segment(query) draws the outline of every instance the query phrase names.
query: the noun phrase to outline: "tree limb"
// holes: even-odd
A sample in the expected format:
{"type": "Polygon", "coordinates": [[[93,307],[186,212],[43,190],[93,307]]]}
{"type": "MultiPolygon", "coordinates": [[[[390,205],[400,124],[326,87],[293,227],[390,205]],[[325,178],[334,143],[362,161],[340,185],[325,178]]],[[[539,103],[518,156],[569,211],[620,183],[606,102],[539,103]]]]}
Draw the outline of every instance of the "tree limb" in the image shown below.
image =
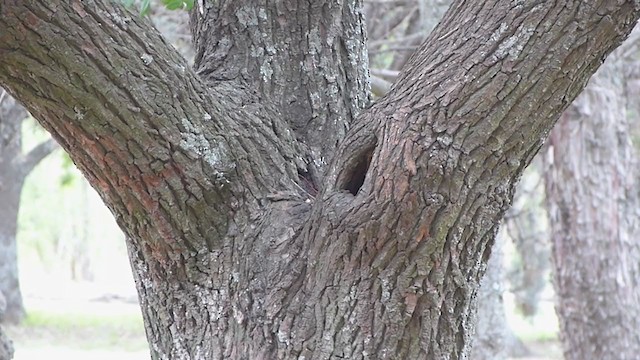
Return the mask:
{"type": "Polygon", "coordinates": [[[5,0],[0,3],[0,83],[22,102],[70,155],[115,214],[124,231],[134,239],[150,233],[163,240],[157,254],[167,253],[167,248],[198,248],[197,244],[213,247],[225,232],[231,205],[242,201],[253,201],[278,188],[297,180],[297,151],[294,138],[284,130],[276,134],[279,127],[268,120],[278,115],[242,102],[242,94],[232,88],[209,89],[189,68],[182,57],[164,41],[150,23],[111,1],[56,2],[16,2],[5,0]],[[182,215],[173,208],[187,206],[205,217],[219,220],[215,229],[195,229],[178,218],[182,215]],[[63,42],[58,41],[60,33],[68,34],[63,42]],[[266,147],[275,151],[261,151],[266,147]]]}
{"type": "Polygon", "coordinates": [[[371,76],[371,85],[373,94],[377,97],[380,97],[384,95],[388,92],[391,87],[392,83],[382,78],[375,76],[371,76]]]}
{"type": "Polygon", "coordinates": [[[21,161],[20,169],[23,177],[26,177],[35,167],[38,164],[53,151],[58,148],[58,144],[51,138],[50,138],[40,143],[33,148],[26,154],[22,156],[21,161]]]}
{"type": "MultiPolygon", "coordinates": [[[[463,0],[455,1],[441,22],[406,65],[390,92],[359,117],[338,150],[311,220],[306,282],[299,293],[301,305],[320,300],[325,311],[317,326],[330,322],[336,316],[354,324],[342,328],[317,331],[316,348],[347,348],[355,326],[373,343],[364,345],[364,352],[393,354],[402,358],[461,358],[467,351],[469,318],[444,319],[440,314],[472,313],[478,281],[484,271],[500,221],[512,202],[515,185],[564,109],[571,103],[606,56],[625,38],[640,17],[640,7],[630,2],[613,3],[605,0],[588,6],[579,1],[567,3],[539,2],[516,3],[506,0],[469,2],[463,0]],[[371,309],[370,293],[379,294],[389,303],[411,305],[409,316],[399,306],[395,311],[371,309]],[[411,353],[412,343],[432,344],[411,353]],[[429,326],[439,323],[436,333],[429,326]],[[392,327],[383,337],[375,336],[392,327]],[[341,277],[344,273],[358,275],[341,277]]],[[[313,308],[301,316],[314,319],[313,308]]]]}
{"type": "Polygon", "coordinates": [[[372,75],[384,78],[385,80],[393,82],[398,76],[400,72],[396,70],[381,69],[371,68],[370,71],[372,75]]]}

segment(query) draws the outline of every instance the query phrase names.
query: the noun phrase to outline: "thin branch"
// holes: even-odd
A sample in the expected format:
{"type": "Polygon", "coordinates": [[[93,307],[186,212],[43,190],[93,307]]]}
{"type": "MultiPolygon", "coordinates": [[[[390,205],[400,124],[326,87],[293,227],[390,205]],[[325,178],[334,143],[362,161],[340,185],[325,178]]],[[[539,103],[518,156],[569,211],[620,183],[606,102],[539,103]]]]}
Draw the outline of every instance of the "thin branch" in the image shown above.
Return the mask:
{"type": "Polygon", "coordinates": [[[384,95],[388,92],[391,87],[392,83],[374,75],[372,75],[371,78],[371,86],[372,92],[376,97],[380,97],[384,95]]]}
{"type": "Polygon", "coordinates": [[[399,51],[414,51],[419,47],[417,46],[399,46],[395,47],[389,47],[389,48],[372,51],[369,52],[369,54],[376,54],[388,52],[399,51]]]}
{"type": "Polygon", "coordinates": [[[371,41],[369,44],[370,47],[376,47],[384,45],[389,45],[401,43],[411,43],[417,40],[420,41],[426,37],[427,32],[420,31],[409,35],[398,38],[392,39],[383,39],[371,41]]]}
{"type": "Polygon", "coordinates": [[[629,36],[620,46],[618,52],[622,55],[620,55],[623,60],[628,61],[633,61],[637,60],[638,56],[638,52],[640,51],[640,28],[636,28],[629,36]]]}
{"type": "Polygon", "coordinates": [[[1,105],[7,95],[8,94],[6,90],[2,89],[2,93],[0,95],[0,105],[1,105]]]}
{"type": "Polygon", "coordinates": [[[369,70],[373,76],[375,76],[380,77],[388,81],[394,82],[397,77],[401,71],[384,69],[373,68],[369,70]]]}
{"type": "Polygon", "coordinates": [[[23,156],[20,167],[22,175],[25,176],[29,174],[35,167],[39,163],[50,154],[60,146],[51,138],[49,139],[42,142],[29,151],[26,155],[23,156]]]}

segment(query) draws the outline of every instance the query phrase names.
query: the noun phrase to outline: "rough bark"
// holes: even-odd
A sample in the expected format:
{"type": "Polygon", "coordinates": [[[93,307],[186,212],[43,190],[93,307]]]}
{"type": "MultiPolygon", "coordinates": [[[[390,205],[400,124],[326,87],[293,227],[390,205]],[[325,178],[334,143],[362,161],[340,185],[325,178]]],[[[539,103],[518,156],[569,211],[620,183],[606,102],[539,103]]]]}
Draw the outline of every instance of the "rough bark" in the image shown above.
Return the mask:
{"type": "MultiPolygon", "coordinates": [[[[451,2],[447,0],[421,0],[416,2],[379,4],[365,3],[365,10],[367,21],[367,28],[370,35],[369,54],[379,52],[384,45],[389,48],[400,44],[414,46],[419,45],[440,20],[451,2]],[[400,25],[406,21],[404,28],[400,25]]],[[[472,359],[502,359],[508,356],[522,356],[528,352],[523,344],[510,329],[507,323],[503,301],[504,284],[502,275],[504,268],[502,261],[501,249],[498,249],[497,259],[491,260],[479,291],[478,300],[478,315],[476,333],[473,339],[472,359]]],[[[405,64],[412,52],[406,50],[400,51],[391,51],[392,56],[387,69],[372,69],[372,93],[379,97],[386,94],[399,73],[398,69],[405,64]]],[[[389,52],[370,57],[370,63],[384,64],[385,58],[389,59],[389,52]]]]}
{"type": "Polygon", "coordinates": [[[202,2],[192,14],[191,22],[195,48],[195,70],[209,85],[229,83],[246,91],[247,102],[259,102],[264,105],[267,101],[278,109],[278,117],[286,121],[290,130],[307,148],[302,157],[308,164],[309,178],[317,188],[338,144],[344,137],[353,119],[369,102],[369,89],[364,19],[359,0],[337,1],[312,1],[282,0],[269,5],[262,0],[223,0],[215,2],[202,2]]]}
{"type": "MultiPolygon", "coordinates": [[[[7,336],[4,332],[4,329],[0,325],[0,360],[12,360],[14,351],[12,342],[7,336]]],[[[5,297],[0,292],[0,318],[4,315],[7,305],[5,297]]]]}
{"type": "Polygon", "coordinates": [[[612,56],[592,79],[585,91],[567,111],[551,136],[546,184],[552,234],[555,288],[557,295],[556,309],[560,321],[561,335],[566,359],[634,359],[640,352],[640,271],[639,267],[640,249],[638,222],[639,208],[637,169],[637,158],[629,136],[629,125],[625,114],[624,75],[619,58],[612,56]]]}
{"type": "Polygon", "coordinates": [[[125,231],[153,358],[212,359],[464,358],[468,352],[476,293],[500,219],[510,204],[516,182],[562,111],[579,92],[606,55],[622,41],[640,16],[637,3],[558,4],[502,1],[456,2],[410,61],[389,94],[355,117],[368,100],[362,21],[359,1],[198,2],[192,16],[196,49],[195,72],[146,23],[108,1],[40,2],[0,1],[0,80],[56,137],[104,199],[125,231]]]}

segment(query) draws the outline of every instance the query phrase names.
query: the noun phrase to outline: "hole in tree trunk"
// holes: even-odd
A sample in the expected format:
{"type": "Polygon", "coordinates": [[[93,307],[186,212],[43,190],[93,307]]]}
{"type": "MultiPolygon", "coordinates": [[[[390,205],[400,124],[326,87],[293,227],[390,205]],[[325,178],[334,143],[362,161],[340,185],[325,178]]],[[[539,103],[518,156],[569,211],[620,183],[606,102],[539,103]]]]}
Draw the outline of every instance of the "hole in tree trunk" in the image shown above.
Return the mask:
{"type": "Polygon", "coordinates": [[[367,172],[369,168],[375,147],[370,147],[358,156],[349,170],[348,175],[343,183],[342,190],[346,190],[355,196],[358,192],[364,183],[367,172]]]}

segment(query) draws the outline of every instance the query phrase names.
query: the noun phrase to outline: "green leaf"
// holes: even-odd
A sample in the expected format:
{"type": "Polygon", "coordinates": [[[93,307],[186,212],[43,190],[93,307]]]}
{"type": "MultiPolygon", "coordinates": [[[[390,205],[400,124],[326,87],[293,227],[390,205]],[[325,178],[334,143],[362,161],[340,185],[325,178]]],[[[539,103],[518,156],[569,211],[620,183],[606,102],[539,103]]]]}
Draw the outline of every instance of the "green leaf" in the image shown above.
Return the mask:
{"type": "Polygon", "coordinates": [[[165,6],[166,8],[170,10],[174,10],[181,9],[190,10],[193,8],[194,4],[194,0],[162,0],[162,2],[165,6]]]}
{"type": "Polygon", "coordinates": [[[181,8],[183,5],[183,1],[181,0],[162,0],[163,5],[164,4],[167,9],[171,10],[175,10],[181,8]]]}
{"type": "Polygon", "coordinates": [[[143,0],[141,1],[140,16],[145,16],[149,14],[150,10],[150,0],[143,0]]]}

